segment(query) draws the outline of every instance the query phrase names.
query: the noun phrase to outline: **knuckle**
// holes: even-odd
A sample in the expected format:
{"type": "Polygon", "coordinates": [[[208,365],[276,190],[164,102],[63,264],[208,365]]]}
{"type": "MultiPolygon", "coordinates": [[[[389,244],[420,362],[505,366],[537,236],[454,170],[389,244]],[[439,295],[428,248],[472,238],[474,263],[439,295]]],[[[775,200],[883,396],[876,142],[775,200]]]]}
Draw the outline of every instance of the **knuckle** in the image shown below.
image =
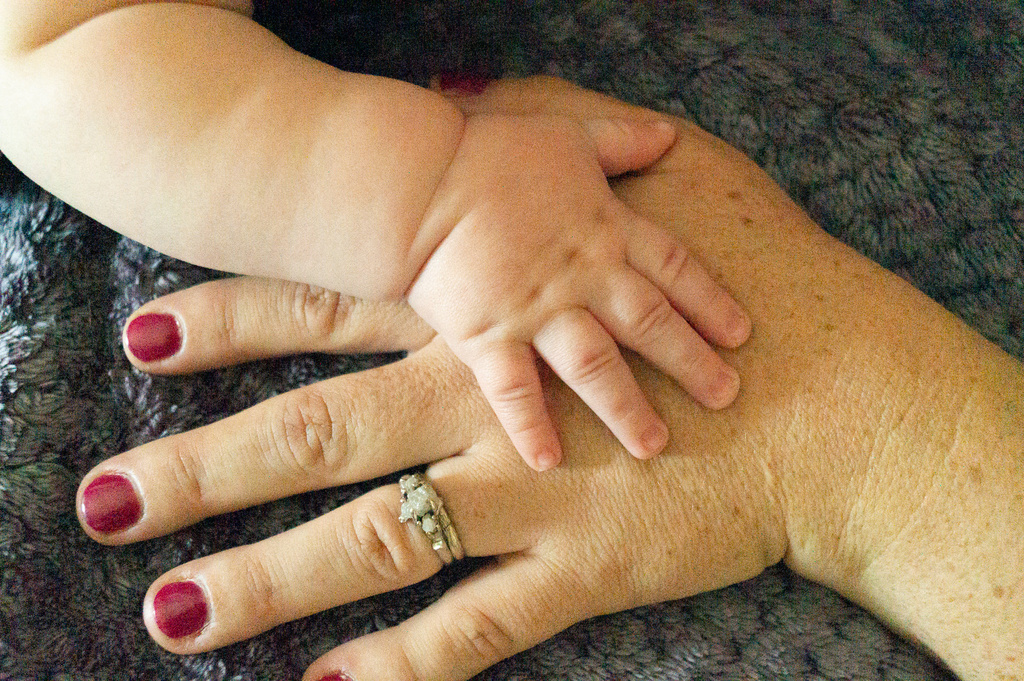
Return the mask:
{"type": "Polygon", "coordinates": [[[626,390],[619,394],[615,394],[610,398],[606,408],[608,418],[613,422],[622,423],[626,421],[633,421],[646,417],[646,413],[650,408],[648,404],[644,399],[642,394],[634,390],[626,390]]]}
{"type": "Polygon", "coordinates": [[[422,658],[422,651],[410,646],[408,639],[403,639],[393,661],[394,667],[392,671],[392,678],[404,681],[430,681],[438,677],[437,673],[428,670],[422,658]]]}
{"type": "Polygon", "coordinates": [[[661,335],[662,331],[668,327],[672,319],[677,313],[666,298],[662,296],[652,297],[652,299],[636,309],[627,321],[629,327],[634,329],[634,333],[641,343],[647,343],[657,340],[661,335]]]}
{"type": "Polygon", "coordinates": [[[327,342],[344,327],[350,318],[355,302],[352,298],[330,290],[315,286],[298,283],[292,285],[292,313],[302,332],[311,338],[323,342],[327,342]]]}
{"type": "Polygon", "coordinates": [[[540,389],[538,384],[529,377],[516,377],[502,382],[498,385],[491,388],[490,400],[496,405],[514,407],[530,401],[540,396],[540,389]]]}
{"type": "Polygon", "coordinates": [[[192,508],[201,513],[205,507],[209,494],[209,476],[204,460],[195,447],[183,443],[177,445],[172,452],[171,466],[177,491],[181,494],[181,498],[192,508]]]}
{"type": "Polygon", "coordinates": [[[680,356],[679,365],[684,375],[692,377],[705,376],[710,374],[717,360],[717,355],[709,348],[701,342],[696,342],[691,344],[687,344],[682,351],[680,356]]]}
{"type": "Polygon", "coordinates": [[[607,347],[603,346],[582,347],[567,369],[566,374],[567,383],[578,385],[586,385],[603,379],[609,372],[613,371],[619,359],[619,355],[614,347],[607,347]]]}
{"type": "Polygon", "coordinates": [[[235,298],[228,301],[224,301],[219,307],[220,311],[220,325],[223,335],[224,340],[229,348],[237,348],[242,342],[239,319],[241,312],[238,299],[235,298]]]}
{"type": "Polygon", "coordinates": [[[684,276],[691,262],[690,250],[681,244],[673,242],[660,254],[660,261],[658,269],[659,279],[671,287],[679,283],[684,276]]]}
{"type": "Polygon", "coordinates": [[[240,556],[241,565],[238,571],[241,575],[244,589],[249,601],[247,605],[247,613],[250,618],[257,621],[276,621],[274,614],[277,610],[276,605],[281,588],[281,582],[277,574],[268,561],[269,556],[255,551],[245,550],[240,556]]]}
{"type": "Polygon", "coordinates": [[[455,604],[443,614],[440,624],[444,631],[457,658],[477,660],[484,666],[489,666],[514,654],[518,651],[514,638],[503,624],[481,607],[463,601],[455,604]]]}
{"type": "Polygon", "coordinates": [[[343,420],[337,419],[323,393],[315,386],[308,386],[299,390],[292,391],[281,396],[277,419],[270,421],[273,447],[285,468],[305,476],[331,477],[347,458],[349,448],[343,420]]]}
{"type": "Polygon", "coordinates": [[[413,546],[410,535],[398,520],[393,511],[383,501],[363,506],[353,513],[349,523],[341,523],[338,545],[344,548],[349,564],[364,578],[375,581],[382,580],[389,585],[407,585],[415,582],[422,568],[418,559],[417,549],[413,546]]]}

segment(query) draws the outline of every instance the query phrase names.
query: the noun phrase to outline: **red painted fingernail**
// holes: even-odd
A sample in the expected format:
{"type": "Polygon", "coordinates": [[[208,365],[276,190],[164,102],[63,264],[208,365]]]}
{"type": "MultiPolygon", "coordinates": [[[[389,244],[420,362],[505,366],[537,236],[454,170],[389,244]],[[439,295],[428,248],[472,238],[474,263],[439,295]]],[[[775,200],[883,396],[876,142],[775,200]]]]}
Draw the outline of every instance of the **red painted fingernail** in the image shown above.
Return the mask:
{"type": "Polygon", "coordinates": [[[82,496],[81,513],[86,524],[95,531],[106,533],[121,531],[135,524],[141,516],[142,506],[132,484],[124,475],[104,474],[92,481],[85,489],[82,496]]]}
{"type": "Polygon", "coordinates": [[[329,675],[323,677],[318,681],[355,681],[351,677],[346,674],[338,673],[333,673],[329,675]]]}
{"type": "Polygon", "coordinates": [[[125,332],[129,351],[138,359],[143,362],[151,362],[168,358],[178,352],[181,347],[182,340],[177,320],[172,315],[162,314],[144,314],[137,317],[130,322],[125,332]]]}
{"type": "Polygon", "coordinates": [[[167,584],[158,591],[153,600],[156,624],[162,633],[170,638],[175,639],[193,634],[201,630],[207,622],[208,608],[203,590],[194,582],[184,581],[167,584]]]}
{"type": "Polygon", "coordinates": [[[460,73],[443,73],[438,76],[438,85],[441,91],[446,92],[452,92],[463,95],[477,95],[483,93],[492,80],[478,74],[460,73]]]}

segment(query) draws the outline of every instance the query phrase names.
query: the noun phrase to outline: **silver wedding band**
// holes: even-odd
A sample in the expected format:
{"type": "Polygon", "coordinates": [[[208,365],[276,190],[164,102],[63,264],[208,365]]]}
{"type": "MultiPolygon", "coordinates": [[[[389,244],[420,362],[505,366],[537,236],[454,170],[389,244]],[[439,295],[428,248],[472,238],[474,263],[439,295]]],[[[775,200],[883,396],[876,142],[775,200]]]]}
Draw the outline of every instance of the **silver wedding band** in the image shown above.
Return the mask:
{"type": "Polygon", "coordinates": [[[417,525],[431,541],[432,547],[439,555],[444,564],[448,564],[465,556],[462,545],[440,498],[424,474],[404,475],[399,482],[401,490],[401,511],[399,517],[400,522],[414,521],[417,525]]]}

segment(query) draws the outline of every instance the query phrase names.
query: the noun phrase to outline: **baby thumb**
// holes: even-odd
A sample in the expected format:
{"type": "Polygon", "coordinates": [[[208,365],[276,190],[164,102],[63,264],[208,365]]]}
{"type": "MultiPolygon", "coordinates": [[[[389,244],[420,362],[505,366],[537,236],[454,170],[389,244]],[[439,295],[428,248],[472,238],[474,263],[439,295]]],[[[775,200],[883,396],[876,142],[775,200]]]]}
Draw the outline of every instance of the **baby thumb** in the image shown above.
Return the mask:
{"type": "Polygon", "coordinates": [[[677,132],[675,126],[665,120],[649,121],[637,121],[621,118],[598,118],[585,121],[582,125],[594,143],[599,162],[608,177],[642,169],[653,164],[671,147],[675,140],[677,132]]]}

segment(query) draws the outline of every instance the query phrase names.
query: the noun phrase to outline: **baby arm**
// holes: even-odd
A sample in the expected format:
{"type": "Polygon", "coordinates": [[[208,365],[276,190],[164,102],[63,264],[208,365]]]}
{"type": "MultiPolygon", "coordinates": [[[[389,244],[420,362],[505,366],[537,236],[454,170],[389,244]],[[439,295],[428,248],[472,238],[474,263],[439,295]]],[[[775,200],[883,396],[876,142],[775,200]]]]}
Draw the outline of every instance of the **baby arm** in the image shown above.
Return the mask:
{"type": "Polygon", "coordinates": [[[577,120],[551,115],[465,115],[438,94],[400,81],[342,72],[295,52],[250,19],[251,5],[237,1],[178,3],[107,2],[78,3],[8,0],[0,5],[0,96],[8,105],[0,114],[0,149],[33,180],[99,221],[171,256],[218,269],[299,281],[366,298],[407,298],[474,372],[503,425],[528,463],[541,470],[557,464],[562,451],[542,395],[535,352],[589,404],[633,455],[651,457],[664,447],[669,432],[636,383],[615,342],[633,348],[672,376],[703,405],[717,409],[730,403],[738,392],[738,377],[704,340],[732,348],[749,335],[749,319],[676,239],[636,215],[614,196],[604,177],[642,168],[656,161],[674,141],[674,127],[656,121],[577,120]]]}
{"type": "Polygon", "coordinates": [[[342,72],[296,52],[248,18],[249,3],[227,1],[214,4],[113,2],[67,2],[0,2],[0,25],[7,26],[0,55],[0,87],[5,105],[0,113],[0,149],[34,181],[97,220],[160,251],[194,263],[236,272],[272,274],[373,298],[398,297],[408,285],[407,269],[419,266],[427,253],[409,253],[424,209],[452,157],[462,131],[463,116],[439,95],[399,81],[342,72]]]}

